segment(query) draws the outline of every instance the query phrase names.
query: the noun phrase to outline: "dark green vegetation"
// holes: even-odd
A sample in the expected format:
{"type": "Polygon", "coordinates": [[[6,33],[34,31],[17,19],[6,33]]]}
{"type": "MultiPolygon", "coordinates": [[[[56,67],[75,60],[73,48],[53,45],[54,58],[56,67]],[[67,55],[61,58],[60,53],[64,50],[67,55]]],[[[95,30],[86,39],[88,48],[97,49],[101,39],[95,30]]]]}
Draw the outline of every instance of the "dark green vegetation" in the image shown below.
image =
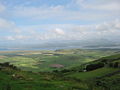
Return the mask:
{"type": "MultiPolygon", "coordinates": [[[[109,51],[102,51],[97,50],[93,51],[85,50],[77,50],[76,54],[74,54],[75,52],[72,54],[71,55],[69,51],[69,54],[60,54],[61,51],[53,51],[53,53],[57,54],[56,60],[61,60],[57,58],[60,57],[58,58],[62,57],[66,62],[66,58],[68,60],[73,60],[73,65],[74,63],[74,60],[78,60],[77,64],[70,67],[69,66],[70,65],[72,65],[72,64],[68,62],[69,64],[63,64],[67,66],[68,65],[68,67],[63,68],[59,69],[51,69],[53,70],[52,72],[50,68],[46,70],[50,70],[50,71],[44,72],[24,71],[22,71],[26,69],[23,68],[19,69],[19,67],[14,66],[12,61],[9,63],[0,63],[0,90],[120,90],[120,56],[119,51],[113,51],[115,50],[109,51]],[[79,60],[80,56],[82,59],[83,56],[87,58],[87,61],[89,57],[90,58],[89,61],[81,62],[79,60]],[[96,59],[96,58],[100,58],[101,59],[96,59]],[[74,57],[72,56],[77,55],[74,57]],[[77,59],[75,58],[76,56],[77,58],[77,59]],[[109,55],[111,56],[106,56],[109,55]],[[94,60],[93,58],[94,56],[94,60]]],[[[8,54],[1,57],[1,58],[7,61],[5,58],[11,57],[9,58],[20,57],[22,56],[17,56],[13,54],[12,55],[12,56],[7,53],[8,54]]],[[[24,58],[35,58],[39,55],[33,54],[35,55],[29,55],[28,56],[28,52],[23,52],[27,54],[27,55],[24,56],[24,58]]],[[[44,56],[45,59],[41,59],[44,60],[49,60],[48,58],[52,57],[51,61],[53,60],[53,55],[51,56],[44,56]]],[[[62,64],[62,60],[61,63],[59,62],[56,63],[52,62],[52,63],[57,64],[62,64]]],[[[30,70],[29,67],[27,70],[30,70]]],[[[45,54],[47,53],[45,52],[44,52],[45,54]]],[[[42,52],[42,54],[41,57],[43,54],[42,52]]],[[[46,61],[41,61],[44,62],[46,61]]],[[[49,62],[50,63],[51,65],[51,62],[49,62]]]]}

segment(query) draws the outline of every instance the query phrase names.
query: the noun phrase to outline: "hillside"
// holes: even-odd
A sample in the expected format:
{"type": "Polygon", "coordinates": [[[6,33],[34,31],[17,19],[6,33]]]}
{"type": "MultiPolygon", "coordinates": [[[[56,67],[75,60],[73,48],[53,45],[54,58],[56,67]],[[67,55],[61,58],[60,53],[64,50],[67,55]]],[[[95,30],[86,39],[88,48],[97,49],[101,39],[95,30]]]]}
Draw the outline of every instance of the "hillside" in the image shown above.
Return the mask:
{"type": "Polygon", "coordinates": [[[24,71],[13,65],[8,63],[0,63],[0,90],[62,90],[60,89],[67,90],[119,90],[120,88],[120,54],[115,54],[117,55],[113,55],[101,58],[94,61],[88,62],[90,63],[85,63],[81,65],[77,66],[67,69],[59,70],[55,70],[52,72],[40,72],[24,71]]]}
{"type": "Polygon", "coordinates": [[[110,55],[116,54],[119,50],[91,50],[75,49],[68,49],[64,50],[64,49],[62,50],[56,50],[54,51],[50,50],[34,51],[8,51],[0,52],[0,63],[9,62],[14,65],[18,67],[23,70],[30,71],[31,71],[31,70],[35,72],[44,71],[52,71],[58,69],[56,70],[68,69],[72,67],[75,67],[80,65],[86,63],[96,60],[102,57],[104,57],[110,55]],[[63,66],[59,68],[58,66],[63,66]]]}

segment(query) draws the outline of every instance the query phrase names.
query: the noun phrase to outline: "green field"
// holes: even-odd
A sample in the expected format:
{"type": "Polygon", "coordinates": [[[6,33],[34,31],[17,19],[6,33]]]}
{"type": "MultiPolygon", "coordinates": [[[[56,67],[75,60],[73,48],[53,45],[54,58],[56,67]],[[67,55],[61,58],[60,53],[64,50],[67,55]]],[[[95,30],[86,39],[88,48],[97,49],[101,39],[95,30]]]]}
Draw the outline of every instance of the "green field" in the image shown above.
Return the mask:
{"type": "Polygon", "coordinates": [[[56,69],[59,70],[66,68],[69,68],[77,66],[81,64],[86,63],[92,61],[93,61],[102,57],[114,54],[117,51],[113,50],[106,50],[108,51],[100,50],[85,50],[77,49],[74,49],[70,50],[64,50],[48,51],[49,50],[45,51],[21,51],[5,52],[0,52],[0,62],[11,62],[9,63],[13,64],[18,67],[24,70],[29,70],[27,71],[31,70],[36,72],[41,71],[51,71],[56,69]],[[59,64],[64,66],[61,68],[51,67],[52,64],[59,64]]]}
{"type": "Polygon", "coordinates": [[[75,73],[77,72],[73,73],[70,74],[69,72],[69,75],[66,75],[66,77],[70,77],[79,79],[84,80],[91,78],[102,76],[109,73],[119,70],[118,68],[99,68],[101,69],[97,69],[93,71],[87,72],[83,72],[75,73]]]}
{"type": "Polygon", "coordinates": [[[47,51],[26,51],[6,52],[0,52],[0,90],[120,90],[120,53],[116,50],[85,50],[75,49],[73,50],[67,50],[47,51]],[[51,64],[57,64],[64,65],[64,67],[60,68],[50,67],[51,64]]]}

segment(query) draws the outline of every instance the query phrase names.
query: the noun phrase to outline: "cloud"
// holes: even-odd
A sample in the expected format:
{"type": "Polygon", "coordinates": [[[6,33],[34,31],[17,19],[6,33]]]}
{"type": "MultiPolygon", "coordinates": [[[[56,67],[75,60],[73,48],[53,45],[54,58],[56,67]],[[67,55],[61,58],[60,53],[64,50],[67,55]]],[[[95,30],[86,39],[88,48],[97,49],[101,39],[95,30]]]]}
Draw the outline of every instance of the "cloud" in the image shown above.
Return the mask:
{"type": "Polygon", "coordinates": [[[77,2],[74,2],[71,4],[67,6],[68,5],[64,5],[48,6],[36,6],[38,7],[32,6],[16,6],[11,13],[12,13],[12,16],[19,18],[21,18],[25,20],[33,21],[46,20],[54,20],[51,22],[58,21],[62,22],[65,21],[80,20],[88,22],[86,21],[94,21],[92,22],[98,21],[112,19],[116,19],[114,18],[119,17],[119,9],[120,11],[119,3],[113,2],[115,3],[107,3],[105,2],[104,4],[98,3],[99,4],[91,3],[83,3],[88,1],[84,0],[74,0],[77,2]],[[76,7],[73,7],[73,5],[78,6],[80,5],[80,9],[76,10],[76,7]],[[98,11],[93,11],[96,10],[98,11]],[[105,11],[106,10],[108,11],[105,11]]]}
{"type": "Polygon", "coordinates": [[[8,29],[14,27],[14,22],[11,22],[2,18],[0,18],[0,29],[8,29]]]}
{"type": "Polygon", "coordinates": [[[101,39],[115,40],[113,39],[117,40],[119,38],[120,34],[120,20],[118,19],[110,22],[106,22],[99,24],[82,25],[68,24],[57,24],[59,25],[55,24],[45,25],[46,26],[40,25],[30,26],[26,26],[19,28],[23,31],[21,33],[17,33],[13,35],[4,36],[4,40],[13,41],[19,42],[20,41],[24,43],[25,42],[30,42],[34,41],[35,42],[47,41],[58,40],[56,41],[61,40],[73,40],[71,41],[80,40],[82,41],[87,40],[92,40],[99,39],[103,38],[101,39]],[[44,31],[41,31],[42,30],[44,31]]]}
{"type": "Polygon", "coordinates": [[[90,2],[89,2],[86,0],[77,0],[75,1],[77,5],[83,8],[91,10],[89,9],[94,10],[110,11],[120,11],[120,1],[118,0],[93,0],[90,2]]]}
{"type": "MultiPolygon", "coordinates": [[[[19,4],[8,5],[12,3],[17,3],[17,1],[6,4],[6,6],[2,5],[2,8],[4,7],[5,8],[0,10],[2,10],[2,13],[5,9],[5,12],[0,15],[1,16],[11,20],[12,19],[19,23],[20,24],[31,24],[31,25],[36,23],[37,22],[38,24],[43,22],[46,23],[54,23],[52,24],[59,23],[65,23],[67,24],[72,23],[83,22],[96,23],[105,21],[110,20],[114,20],[117,16],[117,18],[119,17],[120,19],[120,12],[119,2],[111,0],[92,0],[91,2],[88,0],[69,0],[71,1],[67,4],[63,5],[59,4],[55,5],[40,5],[36,6],[31,4],[29,5],[22,5],[22,2],[19,6],[19,4]]],[[[27,1],[23,1],[23,4],[29,3],[29,2],[28,0],[27,1]]],[[[34,0],[32,1],[30,1],[31,3],[35,2],[34,0]]]]}
{"type": "Polygon", "coordinates": [[[6,7],[4,5],[0,4],[0,13],[1,13],[6,10],[6,7]]]}
{"type": "Polygon", "coordinates": [[[16,7],[13,12],[14,15],[17,16],[29,18],[31,18],[31,17],[35,19],[40,19],[38,18],[44,19],[50,17],[56,17],[61,16],[62,12],[63,12],[63,8],[65,7],[59,5],[57,6],[52,7],[54,6],[46,7],[47,6],[36,7],[31,7],[33,6],[29,7],[24,7],[26,6],[22,7],[16,7]]]}
{"type": "Polygon", "coordinates": [[[97,10],[101,10],[105,11],[105,10],[109,11],[113,10],[112,11],[116,10],[114,11],[120,11],[120,5],[119,7],[120,3],[107,3],[109,4],[96,5],[97,6],[93,5],[87,5],[83,7],[86,8],[97,10]]]}
{"type": "Polygon", "coordinates": [[[21,29],[20,31],[19,27],[17,27],[15,23],[12,21],[7,20],[3,18],[0,18],[0,31],[12,32],[17,33],[21,33],[21,29]]]}
{"type": "Polygon", "coordinates": [[[47,25],[46,24],[47,28],[41,26],[41,28],[37,26],[35,29],[35,27],[33,28],[34,32],[35,33],[31,33],[32,29],[30,32],[29,28],[32,28],[30,27],[29,26],[27,33],[28,33],[29,37],[29,38],[33,39],[33,38],[37,40],[83,40],[92,39],[94,40],[96,38],[106,38],[108,39],[112,37],[113,38],[115,38],[119,36],[120,34],[120,21],[118,20],[114,20],[116,21],[106,22],[99,24],[83,25],[77,25],[71,24],[67,25],[61,24],[62,25],[58,24],[47,25]],[[41,29],[45,30],[44,29],[46,30],[42,32],[40,32],[38,31],[41,29]],[[36,29],[37,28],[39,29],[36,29]]]}
{"type": "Polygon", "coordinates": [[[16,4],[12,6],[8,5],[5,6],[0,4],[0,14],[1,12],[0,18],[0,35],[2,35],[1,33],[2,33],[6,34],[4,36],[6,40],[18,41],[21,40],[34,41],[38,42],[46,40],[83,40],[99,38],[106,38],[108,39],[113,38],[117,38],[120,34],[120,20],[119,22],[120,16],[120,6],[119,8],[120,1],[118,0],[71,0],[73,1],[69,3],[64,5],[58,5],[60,4],[54,5],[37,5],[39,6],[31,5],[26,5],[23,3],[24,5],[18,5],[16,4]],[[118,18],[118,20],[114,19],[118,18]]]}
{"type": "Polygon", "coordinates": [[[103,31],[108,31],[109,32],[111,30],[120,30],[120,20],[116,19],[115,21],[109,22],[105,22],[102,24],[96,25],[96,30],[103,31]]]}
{"type": "Polygon", "coordinates": [[[15,40],[15,38],[11,36],[6,36],[5,39],[7,40],[11,40],[9,41],[14,40],[15,40]]]}
{"type": "Polygon", "coordinates": [[[16,35],[14,36],[6,36],[5,39],[8,40],[12,41],[11,40],[13,41],[14,40],[20,40],[25,41],[23,40],[29,39],[29,36],[20,35],[16,35]]]}
{"type": "Polygon", "coordinates": [[[64,35],[65,33],[62,29],[58,28],[57,28],[54,30],[56,34],[60,35],[64,35]]]}

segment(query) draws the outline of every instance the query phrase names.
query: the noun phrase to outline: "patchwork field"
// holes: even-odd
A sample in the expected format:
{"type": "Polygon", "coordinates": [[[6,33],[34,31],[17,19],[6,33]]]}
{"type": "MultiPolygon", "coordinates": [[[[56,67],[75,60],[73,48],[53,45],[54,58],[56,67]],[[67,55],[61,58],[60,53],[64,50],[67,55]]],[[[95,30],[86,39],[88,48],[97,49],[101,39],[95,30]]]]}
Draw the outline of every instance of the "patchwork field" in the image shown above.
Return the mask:
{"type": "Polygon", "coordinates": [[[47,50],[41,51],[8,51],[2,52],[1,50],[0,55],[0,61],[1,63],[5,62],[9,62],[14,65],[24,70],[31,71],[31,70],[37,72],[42,71],[46,72],[44,71],[50,71],[54,70],[58,69],[56,70],[66,69],[77,66],[81,64],[87,63],[88,62],[93,61],[99,58],[114,54],[118,51],[114,50],[89,50],[73,49],[69,50],[69,49],[67,50],[61,50],[51,51],[47,50]],[[60,67],[61,66],[63,67],[60,67]]]}

